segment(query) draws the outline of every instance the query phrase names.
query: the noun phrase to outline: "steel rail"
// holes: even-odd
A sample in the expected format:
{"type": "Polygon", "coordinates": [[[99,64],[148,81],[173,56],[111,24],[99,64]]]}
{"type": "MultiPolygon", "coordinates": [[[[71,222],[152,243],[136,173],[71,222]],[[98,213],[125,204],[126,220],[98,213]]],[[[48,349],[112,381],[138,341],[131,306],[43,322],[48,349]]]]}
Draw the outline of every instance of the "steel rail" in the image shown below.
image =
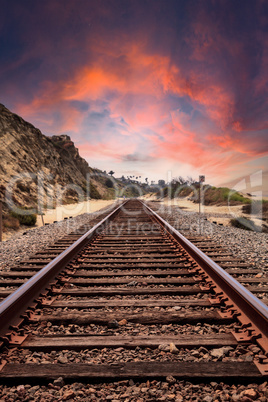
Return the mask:
{"type": "Polygon", "coordinates": [[[25,306],[29,306],[40,294],[48,286],[49,281],[53,280],[63,267],[72,259],[95,234],[119,212],[127,201],[125,201],[118,207],[83,235],[64,251],[55,258],[39,271],[25,283],[19,287],[19,288],[0,303],[0,336],[5,336],[8,332],[10,325],[17,326],[21,321],[20,316],[25,310],[25,306]]]}
{"type": "Polygon", "coordinates": [[[231,302],[238,308],[237,315],[241,323],[240,313],[242,317],[242,323],[247,325],[251,323],[261,332],[257,336],[257,341],[267,354],[268,350],[268,308],[261,300],[256,297],[235,279],[209,257],[200,250],[154,211],[142,201],[139,200],[144,207],[161,225],[169,234],[178,241],[195,261],[207,274],[221,291],[225,293],[231,302]]]}
{"type": "MultiPolygon", "coordinates": [[[[223,292],[238,310],[238,315],[242,313],[243,320],[246,316],[247,324],[252,324],[261,332],[261,336],[257,341],[267,353],[268,349],[267,341],[268,339],[268,307],[263,303],[211,259],[201,251],[154,211],[143,202],[139,200],[147,212],[175,239],[180,243],[192,258],[206,273],[216,285],[219,292],[223,292]]],[[[25,306],[30,306],[34,301],[47,286],[49,281],[53,280],[63,267],[79,252],[92,236],[115,216],[123,207],[128,202],[126,201],[117,208],[100,222],[83,235],[63,252],[44,267],[0,304],[0,319],[1,325],[0,332],[0,336],[5,336],[9,329],[9,325],[18,325],[19,315],[25,311],[25,306]]],[[[245,319],[241,322],[245,323],[245,319]]]]}

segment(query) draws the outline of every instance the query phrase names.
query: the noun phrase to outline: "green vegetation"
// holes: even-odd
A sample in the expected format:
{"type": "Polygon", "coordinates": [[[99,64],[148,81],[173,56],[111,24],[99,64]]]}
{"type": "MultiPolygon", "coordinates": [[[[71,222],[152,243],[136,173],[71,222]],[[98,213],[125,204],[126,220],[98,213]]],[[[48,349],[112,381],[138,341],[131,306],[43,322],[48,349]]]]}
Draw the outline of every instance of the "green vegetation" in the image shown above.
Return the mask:
{"type": "MultiPolygon", "coordinates": [[[[193,190],[194,189],[187,185],[181,186],[182,185],[170,184],[172,185],[168,187],[164,187],[162,193],[164,197],[169,197],[172,199],[176,197],[184,197],[189,196],[192,192],[193,190]]],[[[160,191],[157,193],[160,194],[160,191]]]]}
{"type": "Polygon", "coordinates": [[[250,204],[251,200],[236,192],[226,187],[218,187],[220,188],[214,187],[204,186],[204,191],[203,189],[204,197],[204,205],[219,204],[226,204],[226,202],[228,202],[233,205],[236,204],[250,204]]]}
{"type": "Polygon", "coordinates": [[[238,217],[240,218],[235,218],[230,220],[230,222],[231,226],[246,230],[251,231],[268,233],[268,226],[264,224],[261,225],[263,226],[258,226],[251,220],[245,217],[238,217]]]}
{"type": "Polygon", "coordinates": [[[188,185],[186,185],[179,189],[178,194],[178,196],[183,197],[189,196],[192,192],[193,191],[193,187],[188,185]]]}
{"type": "MultiPolygon", "coordinates": [[[[235,191],[226,187],[217,187],[208,185],[204,185],[202,189],[203,195],[203,199],[204,205],[225,205],[228,203],[229,205],[244,204],[252,204],[250,199],[235,191]]],[[[174,179],[170,184],[162,189],[157,189],[157,193],[158,197],[168,197],[172,199],[176,197],[186,197],[191,196],[191,201],[195,202],[199,202],[199,183],[192,180],[185,180],[180,177],[178,179],[174,179]]]]}
{"type": "Polygon", "coordinates": [[[173,180],[170,185],[169,185],[157,190],[157,195],[160,197],[168,197],[172,199],[178,197],[184,197],[188,196],[192,193],[195,188],[194,184],[192,184],[182,183],[175,180],[173,180]]]}
{"type": "Polygon", "coordinates": [[[137,188],[137,185],[128,185],[124,191],[123,192],[122,196],[124,196],[128,198],[132,198],[139,197],[141,195],[145,194],[144,190],[141,187],[137,188]]]}
{"type": "Polygon", "coordinates": [[[253,221],[249,219],[244,217],[239,217],[241,218],[235,218],[230,220],[230,222],[231,226],[246,230],[251,231],[259,231],[262,229],[258,227],[257,227],[253,221]]]}
{"type": "Polygon", "coordinates": [[[109,188],[113,188],[113,184],[112,180],[108,178],[105,182],[105,185],[109,188]]]}
{"type": "Polygon", "coordinates": [[[88,184],[90,184],[89,189],[89,196],[94,199],[100,199],[102,198],[100,194],[95,185],[91,182],[88,184]]]}
{"type": "Polygon", "coordinates": [[[233,193],[235,194],[231,194],[230,199],[232,201],[236,201],[240,203],[249,204],[251,203],[251,200],[249,198],[245,197],[242,195],[238,193],[233,193]]]}
{"type": "Polygon", "coordinates": [[[89,194],[90,198],[96,199],[100,199],[102,198],[96,186],[90,181],[89,184],[89,189],[87,188],[87,184],[85,181],[82,187],[85,196],[87,195],[87,191],[89,191],[89,194]]]}
{"type": "Polygon", "coordinates": [[[18,220],[20,224],[28,226],[34,226],[36,222],[37,218],[37,215],[35,214],[27,214],[27,210],[25,210],[26,214],[18,214],[12,211],[11,214],[12,217],[17,219],[18,220]]]}

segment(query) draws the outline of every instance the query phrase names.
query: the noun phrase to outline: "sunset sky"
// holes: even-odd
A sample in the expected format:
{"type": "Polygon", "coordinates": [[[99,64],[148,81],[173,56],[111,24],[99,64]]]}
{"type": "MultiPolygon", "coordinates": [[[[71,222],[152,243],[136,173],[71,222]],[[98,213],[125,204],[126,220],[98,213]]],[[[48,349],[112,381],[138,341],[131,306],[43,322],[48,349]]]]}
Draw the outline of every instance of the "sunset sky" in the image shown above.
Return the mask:
{"type": "Polygon", "coordinates": [[[39,128],[46,135],[69,134],[90,166],[106,170],[114,169],[116,177],[135,174],[151,180],[164,179],[181,175],[197,178],[199,174],[205,174],[208,183],[218,185],[261,170],[267,171],[268,161],[268,1],[264,0],[46,0],[0,0],[0,102],[39,128]]]}

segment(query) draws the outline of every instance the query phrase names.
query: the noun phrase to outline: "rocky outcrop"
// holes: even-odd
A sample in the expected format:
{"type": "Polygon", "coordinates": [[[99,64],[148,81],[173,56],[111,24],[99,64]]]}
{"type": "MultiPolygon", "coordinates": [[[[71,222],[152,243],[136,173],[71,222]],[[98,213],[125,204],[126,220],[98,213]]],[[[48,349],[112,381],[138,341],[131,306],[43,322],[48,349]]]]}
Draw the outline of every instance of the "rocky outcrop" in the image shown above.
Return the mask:
{"type": "Polygon", "coordinates": [[[56,135],[52,137],[48,137],[42,134],[40,130],[24,120],[19,116],[9,111],[4,105],[0,104],[0,196],[3,201],[5,198],[6,189],[13,188],[12,197],[16,204],[27,208],[36,206],[38,200],[46,204],[47,193],[55,201],[60,192],[67,202],[77,201],[77,196],[76,191],[70,187],[77,186],[85,192],[87,188],[87,181],[88,173],[95,176],[90,185],[90,196],[93,198],[100,198],[106,194],[107,188],[105,187],[103,178],[98,179],[98,175],[102,172],[90,168],[88,164],[79,154],[78,150],[75,146],[70,137],[66,135],[56,135]],[[38,189],[38,183],[43,184],[44,191],[38,189]],[[69,186],[69,189],[63,192],[63,187],[69,186]]]}
{"type": "Polygon", "coordinates": [[[78,150],[71,139],[68,135],[55,135],[51,137],[52,142],[58,147],[58,151],[62,158],[64,159],[65,156],[69,154],[69,155],[79,171],[80,171],[85,178],[89,172],[93,172],[93,169],[89,168],[89,166],[87,162],[79,155],[79,151],[78,150]]]}

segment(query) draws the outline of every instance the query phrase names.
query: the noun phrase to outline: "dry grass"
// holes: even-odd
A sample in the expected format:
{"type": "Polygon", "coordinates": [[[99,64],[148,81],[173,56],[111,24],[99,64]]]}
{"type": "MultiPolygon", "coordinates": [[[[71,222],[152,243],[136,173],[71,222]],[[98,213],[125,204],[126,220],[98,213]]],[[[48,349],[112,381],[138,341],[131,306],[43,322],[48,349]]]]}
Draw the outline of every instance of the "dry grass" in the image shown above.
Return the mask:
{"type": "Polygon", "coordinates": [[[14,217],[10,216],[6,216],[8,217],[3,218],[3,230],[4,232],[10,229],[12,229],[16,230],[20,228],[20,223],[18,219],[14,217]]]}

